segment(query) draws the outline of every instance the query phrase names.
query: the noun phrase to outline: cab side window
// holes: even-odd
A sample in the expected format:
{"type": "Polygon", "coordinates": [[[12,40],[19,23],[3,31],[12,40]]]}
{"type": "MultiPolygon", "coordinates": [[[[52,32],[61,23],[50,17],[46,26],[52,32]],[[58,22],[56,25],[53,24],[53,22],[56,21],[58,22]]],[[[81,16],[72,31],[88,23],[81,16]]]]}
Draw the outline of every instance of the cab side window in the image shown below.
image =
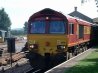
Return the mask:
{"type": "Polygon", "coordinates": [[[73,23],[69,23],[69,34],[74,34],[74,24],[73,23]]]}
{"type": "Polygon", "coordinates": [[[84,26],[80,24],[79,27],[79,39],[83,38],[84,34],[84,26]]]}

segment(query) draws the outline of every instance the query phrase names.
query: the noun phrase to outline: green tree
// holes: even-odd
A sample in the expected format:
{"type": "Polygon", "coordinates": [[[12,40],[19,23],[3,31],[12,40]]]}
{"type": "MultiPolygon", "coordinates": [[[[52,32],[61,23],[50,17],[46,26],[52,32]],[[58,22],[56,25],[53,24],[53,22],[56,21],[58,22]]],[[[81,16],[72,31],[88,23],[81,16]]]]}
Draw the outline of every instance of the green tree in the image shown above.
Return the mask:
{"type": "Polygon", "coordinates": [[[25,22],[24,25],[24,33],[27,33],[28,27],[28,22],[25,22]]]}
{"type": "Polygon", "coordinates": [[[13,30],[11,30],[11,34],[14,35],[18,35],[16,36],[20,35],[24,35],[24,30],[22,29],[19,30],[17,29],[13,30]]]}
{"type": "Polygon", "coordinates": [[[5,11],[3,7],[0,11],[0,29],[8,31],[8,28],[11,26],[11,22],[9,18],[7,13],[5,11]]]}
{"type": "Polygon", "coordinates": [[[98,0],[95,0],[97,8],[98,8],[98,0]]]}

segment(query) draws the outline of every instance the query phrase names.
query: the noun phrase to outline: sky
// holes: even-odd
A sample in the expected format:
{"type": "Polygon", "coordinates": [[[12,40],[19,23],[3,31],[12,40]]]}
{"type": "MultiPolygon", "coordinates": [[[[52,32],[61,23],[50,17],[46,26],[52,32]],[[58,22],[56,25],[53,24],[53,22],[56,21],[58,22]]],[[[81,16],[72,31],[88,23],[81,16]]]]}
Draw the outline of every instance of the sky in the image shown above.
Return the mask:
{"type": "Polygon", "coordinates": [[[86,15],[91,18],[95,18],[98,17],[98,14],[96,6],[94,0],[90,0],[87,2],[83,4],[81,4],[81,0],[0,0],[0,9],[4,8],[10,19],[12,24],[11,27],[11,29],[19,28],[23,28],[24,26],[24,24],[27,20],[28,22],[29,17],[33,14],[45,8],[50,8],[63,13],[65,15],[70,13],[74,11],[74,7],[78,6],[76,7],[78,7],[77,10],[85,15],[86,15]]]}

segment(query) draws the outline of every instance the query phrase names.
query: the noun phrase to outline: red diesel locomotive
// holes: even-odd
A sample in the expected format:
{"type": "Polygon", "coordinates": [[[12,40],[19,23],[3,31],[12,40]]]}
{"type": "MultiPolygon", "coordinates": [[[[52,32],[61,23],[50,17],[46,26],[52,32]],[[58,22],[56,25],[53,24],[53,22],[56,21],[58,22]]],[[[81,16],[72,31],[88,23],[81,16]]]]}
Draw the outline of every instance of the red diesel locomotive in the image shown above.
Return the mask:
{"type": "Polygon", "coordinates": [[[32,66],[37,67],[43,67],[44,65],[53,64],[55,62],[61,61],[62,57],[64,59],[68,59],[72,57],[70,56],[76,55],[81,52],[86,50],[89,46],[90,39],[91,27],[91,23],[88,22],[80,19],[69,16],[66,16],[61,13],[51,9],[47,8],[42,10],[38,12],[37,12],[30,17],[28,21],[28,26],[27,43],[29,51],[30,59],[32,62],[32,66]]]}

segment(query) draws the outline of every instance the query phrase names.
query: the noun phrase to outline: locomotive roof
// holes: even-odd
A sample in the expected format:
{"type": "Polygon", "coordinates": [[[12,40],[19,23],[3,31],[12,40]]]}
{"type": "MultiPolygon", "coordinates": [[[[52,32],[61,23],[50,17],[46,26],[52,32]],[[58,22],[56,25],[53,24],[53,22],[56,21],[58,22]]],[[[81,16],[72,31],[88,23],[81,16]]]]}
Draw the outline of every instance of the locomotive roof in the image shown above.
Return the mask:
{"type": "Polygon", "coordinates": [[[78,23],[86,25],[85,24],[92,26],[91,25],[94,23],[89,22],[79,18],[70,16],[71,15],[66,15],[67,19],[72,19],[77,21],[78,23]]]}
{"type": "Polygon", "coordinates": [[[46,8],[33,14],[29,19],[30,22],[31,20],[31,19],[41,16],[55,16],[66,19],[67,20],[66,16],[65,16],[61,13],[49,8],[46,8]]]}
{"type": "Polygon", "coordinates": [[[89,23],[89,25],[94,23],[91,23],[82,19],[76,18],[78,17],[74,17],[67,15],[63,15],[62,13],[49,8],[46,8],[37,12],[30,16],[32,17],[29,18],[29,22],[33,21],[32,20],[32,19],[42,16],[55,16],[63,18],[66,20],[70,19],[77,20],[80,24],[83,23],[88,25],[89,23]]]}

